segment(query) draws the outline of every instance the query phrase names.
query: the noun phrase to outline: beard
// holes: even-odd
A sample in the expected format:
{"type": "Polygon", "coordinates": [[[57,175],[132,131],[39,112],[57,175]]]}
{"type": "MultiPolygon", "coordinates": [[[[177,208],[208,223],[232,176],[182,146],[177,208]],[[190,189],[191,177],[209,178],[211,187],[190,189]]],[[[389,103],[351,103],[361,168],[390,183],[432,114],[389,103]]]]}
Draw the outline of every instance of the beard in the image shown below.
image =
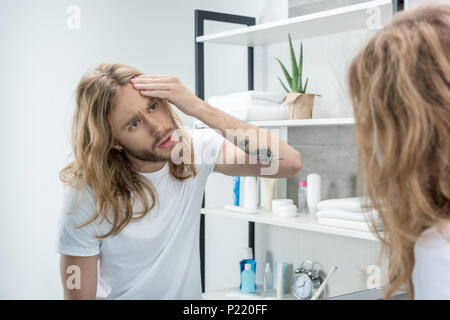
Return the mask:
{"type": "MultiPolygon", "coordinates": [[[[128,146],[124,146],[122,143],[124,154],[129,154],[137,160],[147,162],[159,162],[171,160],[171,151],[174,145],[168,148],[161,152],[156,151],[158,145],[164,141],[155,141],[151,149],[135,149],[128,146]]],[[[162,134],[161,136],[164,137],[169,133],[175,129],[170,129],[162,134]]]]}
{"type": "Polygon", "coordinates": [[[146,162],[159,162],[166,161],[171,159],[171,155],[170,153],[166,155],[164,154],[158,153],[154,151],[145,149],[138,150],[134,150],[129,148],[124,147],[124,151],[125,151],[133,157],[138,160],[146,162]]]}

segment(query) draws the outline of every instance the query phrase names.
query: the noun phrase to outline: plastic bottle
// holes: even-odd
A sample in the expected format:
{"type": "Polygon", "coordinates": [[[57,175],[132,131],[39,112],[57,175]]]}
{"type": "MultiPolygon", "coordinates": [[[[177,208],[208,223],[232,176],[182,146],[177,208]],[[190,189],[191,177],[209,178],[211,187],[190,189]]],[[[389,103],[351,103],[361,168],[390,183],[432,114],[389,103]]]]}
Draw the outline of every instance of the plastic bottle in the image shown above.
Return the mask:
{"type": "Polygon", "coordinates": [[[273,287],[273,274],[271,270],[271,266],[270,263],[266,263],[264,276],[263,283],[263,294],[266,296],[268,296],[273,287]]]}
{"type": "Polygon", "coordinates": [[[233,196],[234,204],[235,206],[239,206],[240,202],[239,200],[240,196],[240,178],[239,176],[235,176],[234,178],[233,176],[233,196]]]}
{"type": "Polygon", "coordinates": [[[252,269],[252,265],[250,263],[246,263],[244,271],[241,274],[241,280],[242,286],[241,291],[244,293],[250,293],[255,292],[255,273],[252,269]]]}
{"type": "Polygon", "coordinates": [[[317,203],[321,200],[321,176],[315,173],[311,173],[307,175],[307,198],[308,206],[309,210],[308,211],[310,216],[314,218],[316,218],[316,213],[317,209],[316,207],[317,203]]]}
{"type": "Polygon", "coordinates": [[[300,214],[304,214],[308,213],[307,194],[307,182],[306,180],[302,180],[299,182],[298,191],[298,211],[300,214]]]}
{"type": "MultiPolygon", "coordinates": [[[[244,259],[240,261],[240,275],[245,269],[245,264],[250,264],[253,272],[256,274],[256,263],[253,259],[253,253],[252,248],[247,247],[246,249],[245,247],[244,258],[244,259]]],[[[242,277],[241,280],[240,289],[242,289],[242,277]]],[[[256,285],[255,283],[254,290],[256,290],[256,285]]]]}
{"type": "Polygon", "coordinates": [[[244,198],[243,205],[245,208],[252,209],[257,209],[258,195],[258,191],[256,181],[256,177],[244,177],[244,190],[243,194],[244,198]]]}

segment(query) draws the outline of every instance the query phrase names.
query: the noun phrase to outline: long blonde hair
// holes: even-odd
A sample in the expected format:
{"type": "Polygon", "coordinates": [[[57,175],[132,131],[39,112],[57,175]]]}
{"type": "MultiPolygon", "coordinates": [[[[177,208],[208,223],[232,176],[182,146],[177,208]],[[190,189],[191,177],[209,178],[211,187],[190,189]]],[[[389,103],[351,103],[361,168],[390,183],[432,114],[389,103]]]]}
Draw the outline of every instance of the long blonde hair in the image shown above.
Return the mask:
{"type": "Polygon", "coordinates": [[[413,295],[412,272],[414,265],[414,245],[420,234],[429,227],[443,225],[450,221],[450,32],[450,5],[430,3],[409,11],[397,13],[389,24],[379,31],[357,55],[349,67],[348,80],[355,116],[355,125],[359,155],[359,192],[368,196],[374,208],[378,210],[384,226],[384,235],[376,232],[382,244],[382,251],[387,249],[389,256],[388,279],[390,286],[384,298],[389,298],[392,293],[405,286],[411,299],[413,295]]]}
{"type": "MultiPolygon", "coordinates": [[[[109,236],[118,234],[128,223],[142,219],[158,202],[156,190],[149,180],[135,171],[124,154],[112,148],[115,143],[110,122],[110,115],[115,106],[121,87],[129,83],[130,79],[143,73],[127,65],[116,63],[102,63],[93,70],[86,73],[79,82],[76,91],[76,106],[72,126],[72,145],[74,160],[63,169],[59,175],[61,181],[74,187],[79,190],[77,205],[80,199],[82,191],[87,184],[94,192],[96,210],[91,219],[77,228],[83,227],[101,217],[100,223],[106,220],[113,226],[107,234],[97,236],[97,238],[105,238],[109,236]],[[136,194],[143,206],[143,210],[133,214],[133,204],[136,194]],[[151,206],[144,191],[148,191],[152,201],[151,206]],[[112,215],[108,213],[111,208],[112,215]]],[[[182,121],[165,98],[161,100],[172,118],[176,128],[181,131],[182,140],[185,146],[180,154],[186,151],[190,154],[190,163],[176,164],[169,160],[169,173],[174,179],[181,181],[197,175],[195,164],[192,142],[187,134],[182,128],[182,121]]]]}

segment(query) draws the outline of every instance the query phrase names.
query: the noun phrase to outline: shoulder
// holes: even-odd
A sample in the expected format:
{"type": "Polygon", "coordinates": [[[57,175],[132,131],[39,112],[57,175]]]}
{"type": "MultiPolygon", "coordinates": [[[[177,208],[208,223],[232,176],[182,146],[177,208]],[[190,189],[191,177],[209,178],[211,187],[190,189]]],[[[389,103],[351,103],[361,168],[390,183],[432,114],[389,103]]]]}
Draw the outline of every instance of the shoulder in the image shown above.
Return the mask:
{"type": "Polygon", "coordinates": [[[59,219],[56,240],[56,251],[61,254],[72,256],[91,256],[99,253],[101,240],[96,236],[106,234],[107,229],[106,225],[100,226],[98,218],[92,219],[96,216],[95,203],[89,187],[81,189],[77,187],[65,184],[62,184],[62,197],[59,212],[59,219]]]}
{"type": "Polygon", "coordinates": [[[207,142],[211,142],[214,140],[221,140],[225,138],[221,135],[219,130],[211,128],[194,128],[184,127],[182,128],[186,131],[193,141],[203,143],[207,142]]]}
{"type": "Polygon", "coordinates": [[[184,127],[185,130],[191,138],[194,145],[195,151],[207,157],[211,156],[215,159],[225,139],[221,134],[219,130],[211,128],[192,128],[184,127]]]}
{"type": "Polygon", "coordinates": [[[205,165],[209,168],[207,173],[211,173],[213,170],[217,161],[222,146],[225,139],[221,134],[219,130],[211,128],[191,128],[183,127],[191,138],[194,148],[194,153],[196,156],[195,162],[200,164],[205,165]]]}
{"type": "Polygon", "coordinates": [[[450,250],[450,224],[446,224],[448,225],[443,225],[439,228],[436,226],[426,229],[420,236],[416,242],[415,248],[419,253],[423,253],[444,252],[441,250],[450,250]]]}
{"type": "MultiPolygon", "coordinates": [[[[97,207],[93,189],[88,184],[82,188],[75,186],[64,184],[62,186],[60,204],[58,213],[59,219],[59,228],[62,230],[76,226],[80,226],[90,221],[93,221],[79,229],[92,234],[105,234],[109,232],[112,227],[108,221],[102,219],[103,215],[97,214],[97,207]]],[[[108,209],[107,209],[109,216],[112,212],[108,209]]]]}
{"type": "Polygon", "coordinates": [[[432,227],[424,231],[417,240],[414,247],[414,259],[415,261],[413,273],[413,280],[415,296],[416,299],[450,299],[450,265],[450,223],[442,228],[432,227]]]}
{"type": "Polygon", "coordinates": [[[82,187],[78,185],[74,185],[62,184],[61,189],[61,210],[64,212],[68,212],[72,211],[78,207],[85,212],[90,212],[96,210],[95,201],[94,195],[92,190],[89,185],[82,187]]]}
{"type": "Polygon", "coordinates": [[[58,213],[60,226],[65,226],[82,225],[96,217],[94,221],[85,227],[88,228],[100,228],[100,223],[101,217],[97,213],[96,202],[94,196],[93,190],[87,185],[82,188],[78,186],[74,186],[63,184],[61,190],[60,204],[58,213]]]}

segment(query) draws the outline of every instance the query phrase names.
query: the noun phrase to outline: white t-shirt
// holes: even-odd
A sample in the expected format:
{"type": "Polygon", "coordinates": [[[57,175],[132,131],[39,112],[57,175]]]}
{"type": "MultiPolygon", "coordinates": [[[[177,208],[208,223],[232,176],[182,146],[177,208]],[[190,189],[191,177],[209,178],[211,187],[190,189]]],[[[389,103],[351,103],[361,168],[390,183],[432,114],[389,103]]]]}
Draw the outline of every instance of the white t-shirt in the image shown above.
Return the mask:
{"type": "MultiPolygon", "coordinates": [[[[106,220],[99,226],[100,218],[85,227],[79,229],[71,228],[87,221],[96,210],[92,191],[88,186],[84,191],[80,204],[72,214],[65,214],[73,208],[78,192],[73,188],[63,185],[62,199],[59,215],[59,225],[56,243],[56,251],[62,254],[73,256],[91,256],[99,254],[97,299],[201,299],[201,288],[199,242],[200,213],[203,193],[208,176],[213,170],[224,138],[213,129],[199,129],[185,128],[193,140],[195,160],[198,175],[179,183],[169,175],[168,163],[158,171],[150,173],[140,173],[149,179],[156,189],[159,199],[159,211],[157,206],[142,219],[127,225],[118,235],[101,239],[94,238],[96,234],[104,234],[112,228],[106,220]]],[[[135,204],[134,211],[138,209],[135,204]]]]}
{"type": "Polygon", "coordinates": [[[434,228],[430,228],[424,231],[419,238],[414,247],[415,263],[412,274],[412,278],[414,289],[414,298],[419,300],[428,299],[450,299],[450,225],[446,228],[446,232],[442,235],[434,228]]]}

